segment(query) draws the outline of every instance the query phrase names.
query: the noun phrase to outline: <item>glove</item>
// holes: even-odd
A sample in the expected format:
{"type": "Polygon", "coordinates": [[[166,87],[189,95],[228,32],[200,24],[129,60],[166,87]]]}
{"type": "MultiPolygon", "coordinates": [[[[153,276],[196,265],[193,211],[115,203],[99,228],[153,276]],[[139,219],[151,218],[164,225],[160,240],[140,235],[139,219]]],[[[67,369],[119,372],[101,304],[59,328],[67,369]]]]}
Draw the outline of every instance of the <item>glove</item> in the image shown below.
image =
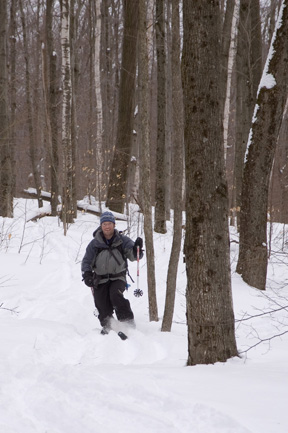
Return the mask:
{"type": "Polygon", "coordinates": [[[94,280],[93,277],[93,273],[90,271],[85,271],[83,275],[83,280],[86,285],[91,288],[92,287],[93,287],[94,280]]]}
{"type": "Polygon", "coordinates": [[[137,238],[134,244],[134,248],[135,246],[137,251],[137,246],[139,246],[140,250],[143,248],[143,239],[141,237],[137,237],[137,238]]]}
{"type": "Polygon", "coordinates": [[[137,237],[137,239],[135,241],[133,248],[133,252],[135,257],[137,257],[137,248],[139,245],[140,253],[140,259],[142,255],[143,257],[143,249],[142,251],[143,243],[143,239],[141,237],[137,237]]]}

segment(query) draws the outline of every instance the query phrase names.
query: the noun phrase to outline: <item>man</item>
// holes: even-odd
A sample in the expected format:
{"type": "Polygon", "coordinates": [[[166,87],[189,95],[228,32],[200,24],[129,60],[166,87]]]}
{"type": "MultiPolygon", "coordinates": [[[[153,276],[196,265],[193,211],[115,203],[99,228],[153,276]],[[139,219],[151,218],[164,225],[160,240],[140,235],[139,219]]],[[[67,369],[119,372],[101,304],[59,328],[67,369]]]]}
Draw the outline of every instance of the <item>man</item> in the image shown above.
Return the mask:
{"type": "Polygon", "coordinates": [[[83,279],[85,284],[92,289],[95,305],[98,312],[98,318],[103,328],[101,332],[103,335],[108,334],[111,328],[111,320],[114,311],[119,321],[126,322],[133,327],[135,327],[134,316],[130,306],[129,300],[125,299],[123,294],[127,285],[126,281],[127,259],[134,262],[137,258],[137,247],[140,247],[140,258],[143,258],[143,240],[139,236],[134,243],[129,237],[119,233],[115,228],[115,217],[111,212],[105,211],[100,218],[100,226],[93,234],[94,239],[88,244],[81,268],[83,279]]]}

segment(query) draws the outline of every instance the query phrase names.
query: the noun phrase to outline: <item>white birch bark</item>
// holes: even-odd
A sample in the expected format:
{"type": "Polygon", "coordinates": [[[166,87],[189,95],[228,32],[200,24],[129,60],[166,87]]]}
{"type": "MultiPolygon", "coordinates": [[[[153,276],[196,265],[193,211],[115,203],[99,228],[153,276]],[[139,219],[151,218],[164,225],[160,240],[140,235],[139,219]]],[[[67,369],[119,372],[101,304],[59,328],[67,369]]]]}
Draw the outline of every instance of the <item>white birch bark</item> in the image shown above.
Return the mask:
{"type": "Polygon", "coordinates": [[[223,123],[224,145],[224,158],[226,162],[228,143],[228,134],[229,118],[231,98],[231,91],[232,73],[236,52],[237,27],[238,20],[239,18],[239,14],[240,0],[236,0],[234,10],[232,23],[231,30],[231,40],[229,52],[227,77],[226,96],[224,110],[223,123]]]}
{"type": "Polygon", "coordinates": [[[69,34],[70,32],[70,0],[63,0],[61,4],[62,8],[61,13],[61,40],[62,62],[62,82],[63,90],[62,113],[62,140],[63,162],[63,181],[62,204],[62,219],[64,227],[64,234],[66,234],[67,226],[66,224],[70,221],[72,214],[71,215],[70,203],[72,203],[72,186],[69,180],[69,174],[72,170],[72,153],[71,130],[71,87],[70,46],[69,34]]]}

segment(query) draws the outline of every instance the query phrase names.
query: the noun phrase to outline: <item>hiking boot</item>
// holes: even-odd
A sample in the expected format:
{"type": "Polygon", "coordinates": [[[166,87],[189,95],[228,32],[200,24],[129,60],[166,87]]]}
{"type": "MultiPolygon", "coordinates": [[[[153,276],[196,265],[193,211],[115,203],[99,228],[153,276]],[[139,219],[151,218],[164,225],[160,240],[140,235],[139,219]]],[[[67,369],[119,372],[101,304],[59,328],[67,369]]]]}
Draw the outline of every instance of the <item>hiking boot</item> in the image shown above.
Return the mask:
{"type": "Polygon", "coordinates": [[[128,326],[133,329],[136,329],[136,324],[134,319],[131,319],[124,322],[127,326],[128,326]]]}
{"type": "Polygon", "coordinates": [[[110,330],[111,329],[107,327],[103,327],[101,331],[100,332],[101,335],[105,335],[109,334],[110,330]]]}

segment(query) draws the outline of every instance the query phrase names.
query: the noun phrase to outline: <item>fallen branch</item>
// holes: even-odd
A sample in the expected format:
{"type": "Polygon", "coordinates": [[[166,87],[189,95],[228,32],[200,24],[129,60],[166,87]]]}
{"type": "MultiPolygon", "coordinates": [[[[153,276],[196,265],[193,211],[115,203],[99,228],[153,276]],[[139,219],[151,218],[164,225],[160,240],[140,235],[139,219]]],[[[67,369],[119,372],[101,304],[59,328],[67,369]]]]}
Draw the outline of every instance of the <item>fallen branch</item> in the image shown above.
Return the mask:
{"type": "MultiPolygon", "coordinates": [[[[83,212],[98,216],[100,216],[102,212],[103,211],[92,209],[91,210],[92,205],[88,204],[79,204],[79,202],[77,202],[77,210],[83,212]]],[[[29,190],[25,189],[24,191],[23,189],[23,197],[25,198],[29,198],[38,199],[37,195],[36,190],[33,189],[29,190]]],[[[51,194],[43,191],[41,191],[41,196],[42,200],[47,201],[51,203],[51,194]]],[[[122,217],[119,215],[115,216],[116,220],[122,220],[126,221],[126,217],[122,217]]],[[[41,212],[42,217],[46,216],[50,216],[52,214],[46,213],[48,214],[42,213],[41,212]]],[[[31,221],[34,219],[38,219],[40,217],[36,216],[32,219],[28,220],[31,221]]]]}
{"type": "MultiPolygon", "coordinates": [[[[77,210],[86,212],[94,215],[99,216],[101,215],[101,212],[99,211],[89,209],[89,204],[85,205],[81,205],[77,204],[77,210]]],[[[35,191],[23,190],[23,197],[26,198],[32,198],[37,199],[38,197],[35,191]]],[[[50,197],[49,193],[45,193],[41,192],[41,196],[42,200],[47,201],[51,203],[51,195],[50,197]]],[[[52,214],[45,214],[44,212],[43,216],[48,216],[52,214]]],[[[38,218],[37,216],[30,220],[36,219],[38,218]]]]}
{"type": "Polygon", "coordinates": [[[3,306],[4,303],[1,303],[0,305],[0,309],[10,311],[11,313],[18,314],[18,312],[16,310],[17,307],[16,307],[12,309],[4,307],[3,306]]]}

